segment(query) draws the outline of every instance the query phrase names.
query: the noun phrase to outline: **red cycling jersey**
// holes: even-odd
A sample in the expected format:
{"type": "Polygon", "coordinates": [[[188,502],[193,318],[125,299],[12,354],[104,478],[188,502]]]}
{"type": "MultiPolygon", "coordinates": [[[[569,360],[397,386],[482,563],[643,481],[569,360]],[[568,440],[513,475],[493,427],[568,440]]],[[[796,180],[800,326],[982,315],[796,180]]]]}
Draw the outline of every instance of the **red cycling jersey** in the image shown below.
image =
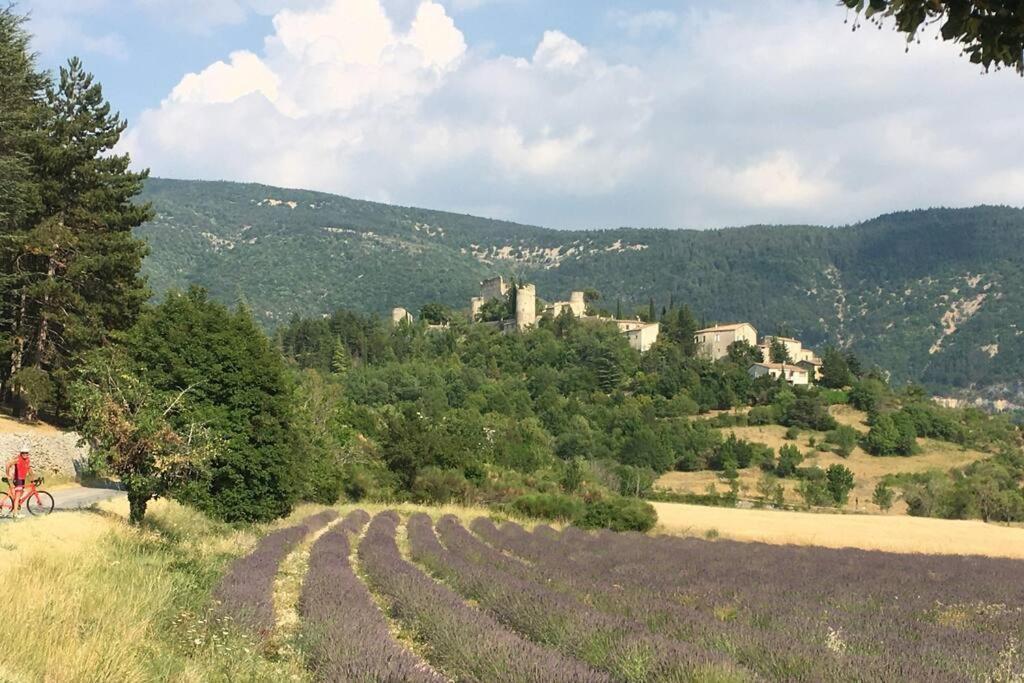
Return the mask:
{"type": "Polygon", "coordinates": [[[14,478],[17,480],[25,480],[30,468],[30,457],[26,455],[19,455],[15,463],[15,467],[14,478]]]}

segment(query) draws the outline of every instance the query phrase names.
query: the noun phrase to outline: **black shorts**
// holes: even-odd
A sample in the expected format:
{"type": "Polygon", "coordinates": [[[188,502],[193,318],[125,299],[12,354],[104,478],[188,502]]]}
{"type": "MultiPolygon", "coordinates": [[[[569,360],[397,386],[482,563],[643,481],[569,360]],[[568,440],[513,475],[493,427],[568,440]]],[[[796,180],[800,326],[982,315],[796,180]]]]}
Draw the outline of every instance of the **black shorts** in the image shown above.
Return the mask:
{"type": "Polygon", "coordinates": [[[26,480],[24,478],[20,479],[15,478],[13,481],[13,486],[17,488],[22,488],[25,486],[25,482],[26,480]]]}

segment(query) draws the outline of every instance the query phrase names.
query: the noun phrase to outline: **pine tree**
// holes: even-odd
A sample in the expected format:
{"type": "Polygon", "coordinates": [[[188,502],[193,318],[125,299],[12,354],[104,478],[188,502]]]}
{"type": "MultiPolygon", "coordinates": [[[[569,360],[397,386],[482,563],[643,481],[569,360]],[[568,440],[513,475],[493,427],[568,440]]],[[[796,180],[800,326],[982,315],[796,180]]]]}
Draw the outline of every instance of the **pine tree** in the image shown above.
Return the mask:
{"type": "Polygon", "coordinates": [[[37,70],[34,58],[29,48],[30,35],[22,28],[26,19],[8,8],[0,10],[0,384],[0,401],[11,397],[11,377],[22,365],[26,340],[20,334],[20,321],[24,318],[28,302],[24,291],[25,275],[19,262],[28,229],[38,217],[40,209],[40,185],[32,164],[32,152],[37,148],[44,111],[42,100],[47,81],[46,76],[37,70]]]}
{"type": "Polygon", "coordinates": [[[339,338],[335,345],[331,363],[331,372],[337,375],[344,375],[351,367],[352,362],[350,353],[344,343],[339,338]]]}
{"type": "Polygon", "coordinates": [[[616,303],[615,320],[622,320],[622,306],[621,299],[617,299],[616,303]]]}
{"type": "MultiPolygon", "coordinates": [[[[104,342],[112,331],[129,329],[149,295],[139,271],[147,247],[130,232],[152,215],[149,207],[132,203],[148,173],[130,172],[128,155],[110,155],[127,125],[103,98],[102,89],[76,58],[60,69],[59,82],[46,88],[45,112],[32,154],[33,169],[39,179],[41,207],[38,220],[10,242],[18,265],[15,269],[17,308],[11,327],[16,342],[10,352],[10,372],[16,383],[23,368],[56,384],[56,394],[62,397],[68,371],[85,351],[104,342]]],[[[30,414],[38,407],[26,406],[30,414]]]]}

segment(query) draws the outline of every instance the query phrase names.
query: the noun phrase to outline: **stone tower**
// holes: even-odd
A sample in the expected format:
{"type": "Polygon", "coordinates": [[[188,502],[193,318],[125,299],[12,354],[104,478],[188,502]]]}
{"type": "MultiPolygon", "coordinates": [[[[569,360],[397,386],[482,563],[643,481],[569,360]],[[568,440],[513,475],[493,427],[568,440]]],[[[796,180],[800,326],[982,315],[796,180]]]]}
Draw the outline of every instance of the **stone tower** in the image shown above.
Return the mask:
{"type": "Polygon", "coordinates": [[[482,297],[473,297],[470,301],[470,313],[469,317],[471,322],[476,321],[481,308],[486,300],[482,297]]]}
{"type": "Polygon", "coordinates": [[[580,291],[572,291],[570,294],[569,306],[574,316],[578,318],[583,316],[586,310],[586,306],[584,298],[584,292],[580,291]]]}
{"type": "Polygon", "coordinates": [[[391,316],[391,321],[393,325],[397,325],[402,322],[412,322],[413,319],[411,314],[405,309],[401,307],[396,307],[392,309],[391,316]]]}
{"type": "Polygon", "coordinates": [[[516,310],[515,312],[517,329],[522,330],[534,326],[536,322],[536,289],[534,284],[529,284],[518,287],[516,295],[516,310]]]}

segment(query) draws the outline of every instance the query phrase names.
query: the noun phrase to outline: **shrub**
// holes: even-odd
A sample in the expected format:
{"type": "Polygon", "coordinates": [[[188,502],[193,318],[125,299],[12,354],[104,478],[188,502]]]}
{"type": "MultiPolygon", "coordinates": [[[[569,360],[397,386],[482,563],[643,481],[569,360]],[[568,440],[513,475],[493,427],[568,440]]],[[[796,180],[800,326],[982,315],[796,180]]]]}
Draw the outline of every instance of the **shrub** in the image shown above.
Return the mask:
{"type": "Polygon", "coordinates": [[[645,532],[651,529],[657,521],[657,515],[653,507],[649,503],[635,498],[611,497],[587,503],[584,513],[576,521],[577,525],[583,528],[606,528],[616,531],[634,531],[645,532]]]}
{"type": "Polygon", "coordinates": [[[848,457],[852,452],[857,443],[858,437],[858,432],[852,427],[845,425],[841,425],[829,432],[827,437],[829,442],[836,446],[835,451],[837,455],[844,458],[848,457]]]}
{"type": "Polygon", "coordinates": [[[807,467],[800,467],[796,468],[794,475],[796,479],[818,482],[822,482],[826,481],[826,471],[817,466],[811,466],[807,467]]]}
{"type": "Polygon", "coordinates": [[[535,493],[522,496],[514,500],[511,505],[514,511],[525,516],[549,520],[573,521],[584,514],[584,503],[579,497],[554,493],[535,493]]]}
{"type": "Polygon", "coordinates": [[[872,500],[874,504],[884,511],[890,509],[894,501],[894,494],[891,488],[883,482],[879,482],[874,489],[872,500]]]}
{"type": "Polygon", "coordinates": [[[460,470],[445,470],[431,466],[422,469],[416,476],[411,489],[413,500],[418,503],[437,504],[445,504],[454,500],[465,501],[472,497],[473,487],[471,483],[467,481],[460,470]]]}
{"type": "Polygon", "coordinates": [[[784,487],[773,474],[765,472],[758,481],[757,488],[758,492],[765,503],[771,503],[777,507],[782,507],[784,503],[784,487]]]}
{"type": "Polygon", "coordinates": [[[871,454],[879,456],[889,456],[893,455],[906,456],[912,455],[916,449],[916,433],[912,422],[904,416],[902,419],[898,419],[892,414],[882,414],[876,418],[864,442],[865,449],[871,454]]]}
{"type": "Polygon", "coordinates": [[[783,426],[804,428],[819,431],[827,431],[835,428],[837,424],[834,418],[829,414],[827,404],[822,397],[813,392],[807,391],[800,391],[784,410],[780,422],[783,426]]]}
{"type": "Polygon", "coordinates": [[[833,464],[826,471],[827,486],[828,490],[832,497],[834,503],[838,506],[842,506],[847,502],[850,491],[855,487],[853,472],[843,465],[837,464],[833,464]]]}
{"type": "Polygon", "coordinates": [[[847,392],[839,389],[820,389],[819,394],[824,401],[829,405],[844,405],[850,402],[850,398],[847,392]]]}
{"type": "Polygon", "coordinates": [[[807,507],[827,505],[832,499],[825,483],[821,481],[817,481],[809,479],[805,479],[800,481],[797,487],[797,492],[803,499],[807,507]]]}
{"type": "Polygon", "coordinates": [[[784,438],[791,441],[798,439],[800,434],[800,429],[795,426],[791,426],[785,431],[784,438]]]}
{"type": "Polygon", "coordinates": [[[761,426],[775,423],[777,416],[775,411],[770,406],[754,406],[747,414],[748,425],[753,426],[761,426]]]}
{"type": "Polygon", "coordinates": [[[775,469],[776,475],[783,478],[790,477],[794,475],[799,464],[803,461],[803,456],[797,447],[791,444],[786,444],[779,449],[779,457],[775,469]]]}

